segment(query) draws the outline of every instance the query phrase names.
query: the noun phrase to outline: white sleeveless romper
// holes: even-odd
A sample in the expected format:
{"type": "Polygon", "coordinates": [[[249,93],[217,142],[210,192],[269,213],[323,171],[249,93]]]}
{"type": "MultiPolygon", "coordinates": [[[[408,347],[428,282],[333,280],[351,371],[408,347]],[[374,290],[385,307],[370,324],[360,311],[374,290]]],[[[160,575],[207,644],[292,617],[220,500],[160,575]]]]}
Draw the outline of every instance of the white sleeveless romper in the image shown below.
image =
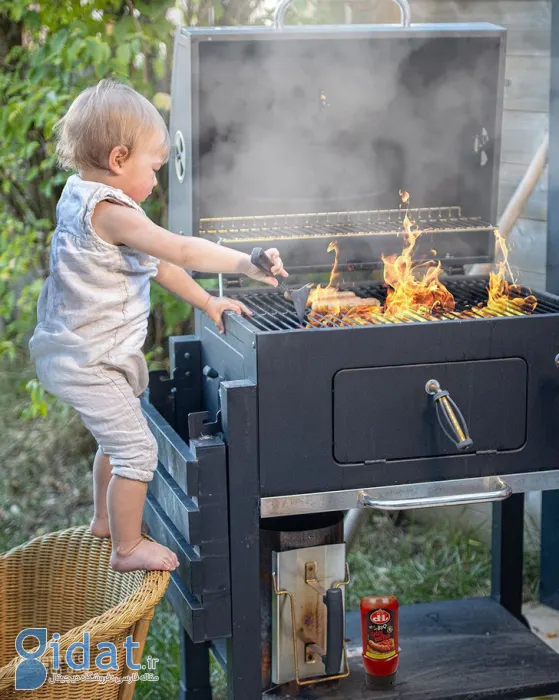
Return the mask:
{"type": "Polygon", "coordinates": [[[113,474],[146,482],[151,480],[157,464],[157,446],[141,410],[139,397],[148,386],[148,371],[142,348],[145,341],[150,304],[150,279],[156,275],[159,261],[155,258],[125,246],[112,245],[100,238],[93,229],[91,219],[96,204],[105,199],[143,212],[142,208],[120,190],[97,182],[84,181],[76,174],[68,179],[57,207],[57,224],[51,243],[49,276],[45,282],[38,301],[38,324],[29,343],[30,352],[40,380],[46,390],[74,407],[104,453],[110,457],[113,474]]]}

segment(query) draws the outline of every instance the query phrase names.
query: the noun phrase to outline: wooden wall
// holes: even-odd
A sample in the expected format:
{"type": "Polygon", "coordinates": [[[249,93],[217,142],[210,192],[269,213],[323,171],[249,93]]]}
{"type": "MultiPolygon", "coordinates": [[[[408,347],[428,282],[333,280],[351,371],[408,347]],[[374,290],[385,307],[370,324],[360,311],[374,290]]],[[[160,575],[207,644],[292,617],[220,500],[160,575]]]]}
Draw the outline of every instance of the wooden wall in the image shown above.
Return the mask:
{"type": "MultiPolygon", "coordinates": [[[[432,22],[487,21],[506,27],[508,31],[507,46],[505,108],[503,123],[503,143],[500,182],[499,205],[501,211],[505,207],[547,131],[548,120],[550,49],[551,0],[410,0],[412,12],[412,23],[432,22]]],[[[547,170],[529,201],[511,239],[513,246],[511,257],[521,282],[541,289],[545,283],[546,217],[547,207],[547,170]]],[[[352,3],[354,21],[395,22],[399,21],[399,9],[389,0],[358,1],[352,3]]]]}

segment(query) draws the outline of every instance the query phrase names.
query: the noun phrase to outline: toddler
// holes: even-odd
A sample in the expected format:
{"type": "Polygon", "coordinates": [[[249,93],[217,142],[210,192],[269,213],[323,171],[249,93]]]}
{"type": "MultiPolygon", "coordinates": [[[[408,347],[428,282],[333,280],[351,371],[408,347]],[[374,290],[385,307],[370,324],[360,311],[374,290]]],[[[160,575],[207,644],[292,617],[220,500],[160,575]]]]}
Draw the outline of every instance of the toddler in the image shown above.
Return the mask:
{"type": "MultiPolygon", "coordinates": [[[[141,522],[147,487],[157,465],[157,446],[141,411],[139,397],[148,386],[148,370],[142,350],[147,331],[151,279],[196,308],[202,309],[223,333],[223,311],[251,314],[239,301],[211,296],[188,275],[185,268],[202,272],[241,273],[276,287],[278,281],[254,268],[248,255],[201,239],[176,235],[152,223],[140,206],[157,184],[157,172],[168,158],[169,136],[163,120],[151,103],[128,86],[105,80],[79,95],[57,126],[57,153],[61,166],[78,172],[68,179],[57,206],[57,223],[51,243],[49,275],[38,298],[38,323],[29,345],[37,376],[47,391],[74,407],[99,445],[93,465],[94,516],[90,526],[92,534],[112,539],[111,567],[118,571],[149,570],[172,570],[178,566],[177,556],[163,545],[141,538],[141,522]]],[[[277,250],[267,250],[276,275],[287,277],[277,250]]]]}

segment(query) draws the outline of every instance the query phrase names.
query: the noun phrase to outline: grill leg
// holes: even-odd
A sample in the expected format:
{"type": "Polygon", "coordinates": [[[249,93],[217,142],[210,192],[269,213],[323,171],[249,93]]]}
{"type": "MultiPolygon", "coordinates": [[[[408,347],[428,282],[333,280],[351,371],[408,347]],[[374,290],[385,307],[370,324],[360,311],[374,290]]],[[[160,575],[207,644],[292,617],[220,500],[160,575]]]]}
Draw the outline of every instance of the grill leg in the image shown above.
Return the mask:
{"type": "Polygon", "coordinates": [[[504,501],[493,504],[492,530],[492,569],[491,596],[496,600],[509,612],[526,625],[528,624],[522,614],[523,572],[524,494],[514,494],[504,501]]]}
{"type": "Polygon", "coordinates": [[[261,670],[259,512],[260,489],[258,463],[256,384],[246,381],[224,382],[221,386],[222,423],[228,447],[228,472],[232,623],[232,636],[227,643],[227,668],[228,700],[262,700],[261,670]]]}
{"type": "Polygon", "coordinates": [[[554,609],[559,611],[559,490],[542,492],[541,517],[541,538],[540,589],[539,596],[542,603],[554,609]]]}
{"type": "Polygon", "coordinates": [[[209,646],[204,643],[194,644],[185,630],[180,630],[180,681],[179,700],[212,700],[212,694],[210,678],[209,646]]]}

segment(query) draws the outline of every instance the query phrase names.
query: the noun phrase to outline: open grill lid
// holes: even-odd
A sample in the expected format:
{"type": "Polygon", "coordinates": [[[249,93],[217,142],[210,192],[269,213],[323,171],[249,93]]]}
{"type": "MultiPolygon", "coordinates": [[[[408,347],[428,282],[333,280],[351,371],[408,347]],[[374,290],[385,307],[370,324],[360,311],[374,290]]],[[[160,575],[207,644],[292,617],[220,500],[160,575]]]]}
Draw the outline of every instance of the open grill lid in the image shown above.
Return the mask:
{"type": "Polygon", "coordinates": [[[381,256],[400,252],[403,244],[399,190],[407,190],[411,195],[409,216],[424,233],[416,246],[417,259],[438,258],[447,266],[493,261],[504,76],[505,29],[488,24],[444,24],[403,27],[389,25],[293,26],[284,28],[250,27],[184,29],[176,35],[171,118],[173,145],[170,172],[170,228],[188,235],[201,235],[248,252],[256,245],[277,246],[291,272],[330,270],[333,256],[326,251],[330,241],[338,239],[341,267],[370,268],[382,264],[381,256]]]}

